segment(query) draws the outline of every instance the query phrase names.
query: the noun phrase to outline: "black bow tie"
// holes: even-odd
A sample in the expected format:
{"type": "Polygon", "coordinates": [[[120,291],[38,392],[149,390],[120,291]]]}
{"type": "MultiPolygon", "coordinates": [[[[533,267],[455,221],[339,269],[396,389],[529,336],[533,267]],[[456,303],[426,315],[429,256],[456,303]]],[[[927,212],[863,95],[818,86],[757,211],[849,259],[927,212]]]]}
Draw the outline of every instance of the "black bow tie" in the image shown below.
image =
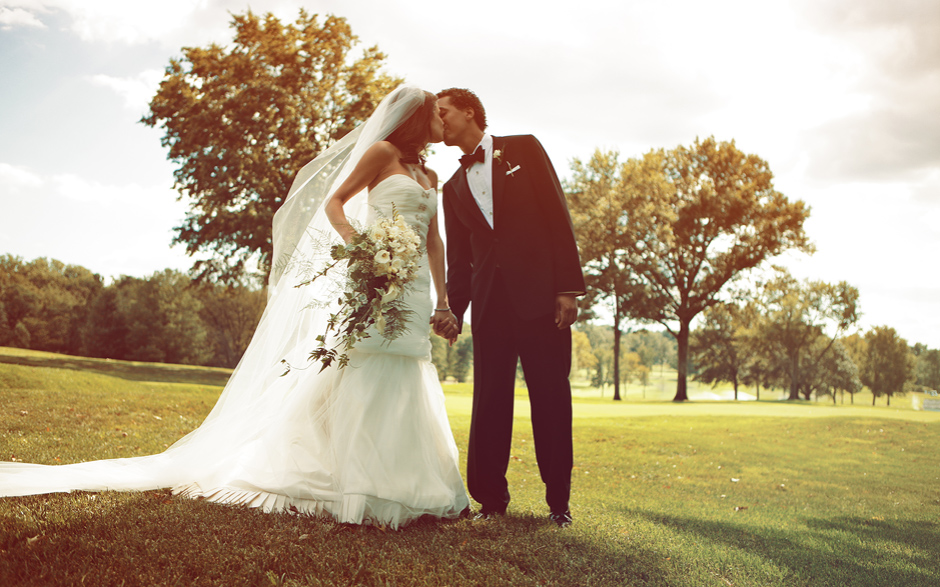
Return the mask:
{"type": "Polygon", "coordinates": [[[469,169],[475,162],[483,163],[485,160],[485,152],[484,147],[480,146],[471,154],[464,155],[460,157],[460,163],[465,169],[469,169]]]}

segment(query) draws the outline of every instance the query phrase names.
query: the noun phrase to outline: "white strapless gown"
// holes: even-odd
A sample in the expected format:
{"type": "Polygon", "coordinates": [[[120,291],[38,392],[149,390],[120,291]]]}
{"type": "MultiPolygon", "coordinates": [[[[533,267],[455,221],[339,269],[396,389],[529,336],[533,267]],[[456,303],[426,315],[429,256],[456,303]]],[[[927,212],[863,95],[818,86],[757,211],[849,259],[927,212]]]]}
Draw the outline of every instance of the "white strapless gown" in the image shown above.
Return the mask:
{"type": "MultiPolygon", "coordinates": [[[[289,510],[331,517],[339,522],[387,525],[395,529],[424,515],[455,519],[470,504],[460,475],[458,451],[447,418],[443,393],[430,357],[429,322],[433,308],[430,295],[430,274],[425,254],[414,286],[402,299],[414,313],[407,333],[389,343],[376,333],[356,345],[346,368],[294,370],[283,378],[271,373],[253,377],[263,387],[255,413],[226,417],[222,399],[200,430],[160,455],[56,466],[0,462],[0,496],[79,490],[174,488],[175,493],[212,501],[260,507],[267,511],[289,510]],[[241,422],[248,432],[241,436],[231,422],[241,422]],[[205,451],[217,452],[206,459],[205,451]]],[[[436,210],[436,195],[405,175],[392,175],[369,192],[369,202],[375,213],[390,217],[393,205],[424,239],[436,210]]],[[[313,334],[291,324],[284,324],[285,336],[311,340],[313,334]]],[[[243,360],[232,379],[249,379],[239,372],[251,367],[243,360]]],[[[269,357],[267,369],[281,370],[269,357]]],[[[313,349],[300,344],[304,355],[313,349]]]]}

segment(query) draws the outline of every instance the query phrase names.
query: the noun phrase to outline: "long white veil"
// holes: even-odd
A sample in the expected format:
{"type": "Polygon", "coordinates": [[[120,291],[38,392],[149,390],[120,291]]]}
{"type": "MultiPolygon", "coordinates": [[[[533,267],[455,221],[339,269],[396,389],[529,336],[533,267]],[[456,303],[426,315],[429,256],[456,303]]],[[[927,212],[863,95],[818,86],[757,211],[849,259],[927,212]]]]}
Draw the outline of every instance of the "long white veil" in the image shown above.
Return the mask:
{"type": "MultiPolygon", "coordinates": [[[[316,336],[323,334],[331,307],[323,304],[333,285],[326,279],[298,289],[302,269],[320,258],[329,258],[325,239],[339,240],[325,216],[323,206],[328,197],[339,187],[372,144],[383,139],[408,118],[425,102],[424,90],[403,85],[387,95],[369,119],[301,169],[273,222],[274,267],[269,280],[267,306],[249,345],[216,404],[201,426],[157,455],[52,466],[23,463],[0,462],[0,496],[28,495],[76,490],[142,490],[184,486],[226,456],[249,448],[262,436],[277,426],[277,415],[300,389],[297,378],[283,376],[282,359],[294,365],[306,365],[309,353],[317,346],[316,336]],[[311,302],[318,302],[322,307],[310,310],[311,302]]],[[[350,221],[364,223],[368,210],[365,189],[346,203],[344,209],[350,221]]]]}

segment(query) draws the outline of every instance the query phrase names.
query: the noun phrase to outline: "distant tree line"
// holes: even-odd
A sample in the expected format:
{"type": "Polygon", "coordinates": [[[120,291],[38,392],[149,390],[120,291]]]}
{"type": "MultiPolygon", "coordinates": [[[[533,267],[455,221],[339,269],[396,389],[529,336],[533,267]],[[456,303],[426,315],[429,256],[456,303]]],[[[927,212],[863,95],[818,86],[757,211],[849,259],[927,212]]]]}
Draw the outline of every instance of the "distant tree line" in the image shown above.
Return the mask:
{"type": "Polygon", "coordinates": [[[692,333],[692,356],[697,369],[696,380],[708,383],[731,382],[737,394],[739,384],[755,387],[759,398],[761,387],[787,390],[789,399],[829,396],[833,401],[848,394],[852,403],[856,393],[867,387],[875,399],[885,396],[888,406],[892,397],[913,390],[937,389],[940,385],[940,352],[919,344],[911,346],[889,326],[876,326],[863,334],[847,332],[858,320],[858,290],[842,282],[836,285],[810,280],[800,282],[782,270],[777,270],[773,278],[758,284],[751,292],[739,292],[739,300],[713,306],[705,311],[701,326],[692,333]]]}
{"type": "MultiPolygon", "coordinates": [[[[122,360],[234,367],[247,347],[267,302],[265,291],[247,286],[211,284],[168,269],[144,278],[121,276],[106,286],[100,276],[83,267],[43,258],[28,261],[9,255],[0,257],[0,345],[81,356],[122,360]]],[[[452,379],[461,383],[469,379],[472,362],[472,338],[469,323],[454,345],[432,335],[432,359],[442,380],[452,379]]]]}
{"type": "Polygon", "coordinates": [[[619,345],[618,370],[614,369],[615,357],[614,330],[612,326],[587,323],[579,323],[573,332],[573,371],[579,371],[588,377],[594,387],[602,389],[608,386],[613,386],[616,394],[620,393],[620,387],[635,382],[644,387],[648,384],[654,369],[668,367],[673,369],[677,368],[677,351],[675,338],[665,331],[652,331],[643,329],[623,334],[619,345]]]}
{"type": "Polygon", "coordinates": [[[243,285],[225,286],[203,282],[196,283],[183,273],[166,269],[145,278],[122,276],[106,285],[100,276],[83,267],[43,258],[27,262],[18,257],[3,254],[0,258],[0,345],[75,355],[126,360],[234,367],[244,351],[262,313],[266,299],[263,291],[243,285]]]}

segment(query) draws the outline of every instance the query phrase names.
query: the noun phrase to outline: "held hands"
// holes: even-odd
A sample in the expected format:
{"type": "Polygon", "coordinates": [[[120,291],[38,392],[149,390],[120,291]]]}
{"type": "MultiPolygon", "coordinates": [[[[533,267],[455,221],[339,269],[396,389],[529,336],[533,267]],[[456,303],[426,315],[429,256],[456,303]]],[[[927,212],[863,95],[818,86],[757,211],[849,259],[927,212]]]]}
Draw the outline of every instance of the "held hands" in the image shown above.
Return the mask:
{"type": "Polygon", "coordinates": [[[574,294],[557,294],[555,305],[555,322],[559,330],[567,328],[573,324],[577,318],[578,312],[576,297],[574,294]]]}
{"type": "Polygon", "coordinates": [[[456,317],[449,309],[443,310],[435,309],[430,319],[430,323],[435,334],[444,338],[452,345],[457,339],[459,332],[458,322],[456,317]]]}

